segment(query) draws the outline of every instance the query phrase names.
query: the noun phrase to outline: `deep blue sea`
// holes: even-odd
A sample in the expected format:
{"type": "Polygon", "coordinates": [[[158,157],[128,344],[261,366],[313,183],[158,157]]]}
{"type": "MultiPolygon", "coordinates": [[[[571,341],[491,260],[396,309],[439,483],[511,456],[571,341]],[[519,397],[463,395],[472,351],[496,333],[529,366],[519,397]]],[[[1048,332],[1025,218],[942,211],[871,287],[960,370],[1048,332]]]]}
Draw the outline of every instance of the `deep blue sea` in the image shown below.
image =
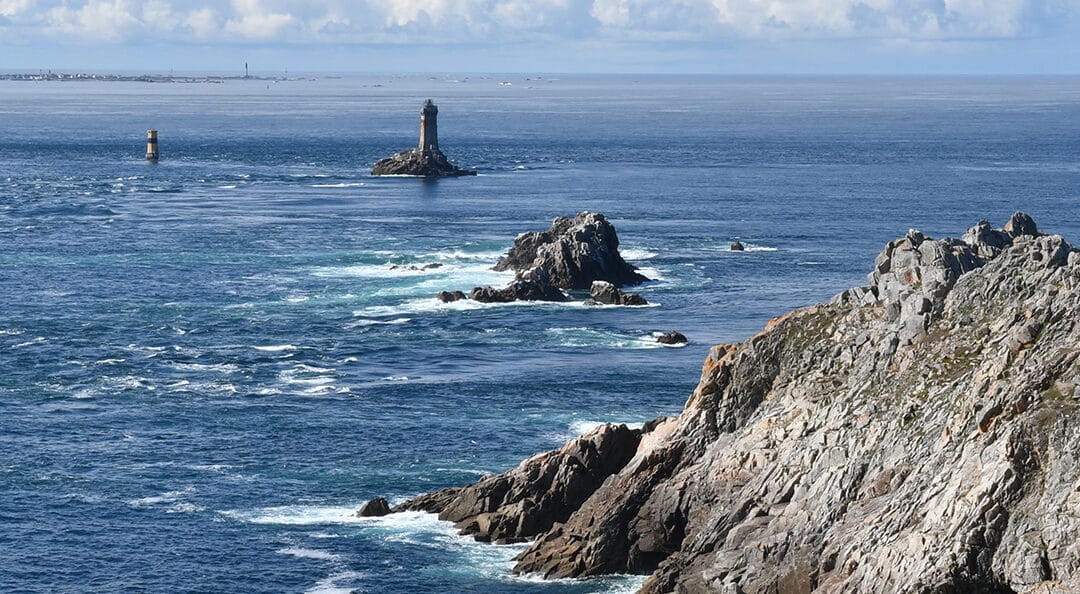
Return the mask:
{"type": "Polygon", "coordinates": [[[425,513],[359,520],[351,515],[369,497],[403,498],[507,469],[604,421],[635,423],[680,412],[711,344],[745,339],[770,318],[859,284],[883,244],[914,226],[933,236],[958,235],[980,218],[1001,226],[1014,210],[1027,210],[1043,228],[1080,241],[1080,78],[801,78],[433,76],[386,76],[195,84],[0,82],[0,592],[631,592],[641,581],[633,577],[549,583],[509,575],[516,548],[473,543],[425,513]],[[434,293],[509,280],[489,269],[521,231],[546,229],[554,217],[584,210],[603,212],[617,225],[624,255],[655,280],[640,288],[650,307],[586,307],[583,294],[568,304],[441,304],[434,293]],[[440,145],[454,163],[479,170],[478,177],[432,181],[367,176],[376,159],[416,144],[420,105],[427,97],[439,104],[440,145]],[[691,338],[686,348],[659,348],[653,335],[675,328],[691,338]],[[144,161],[146,129],[160,130],[161,163],[144,161]],[[737,238],[749,251],[728,251],[737,238]]]}

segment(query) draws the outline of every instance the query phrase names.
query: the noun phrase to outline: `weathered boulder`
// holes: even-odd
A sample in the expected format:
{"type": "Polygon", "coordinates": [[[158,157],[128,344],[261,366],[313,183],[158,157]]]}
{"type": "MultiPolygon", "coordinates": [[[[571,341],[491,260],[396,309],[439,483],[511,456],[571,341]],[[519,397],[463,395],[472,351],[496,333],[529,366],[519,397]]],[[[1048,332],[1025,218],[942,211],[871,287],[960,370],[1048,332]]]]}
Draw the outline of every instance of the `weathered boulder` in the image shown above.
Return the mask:
{"type": "Polygon", "coordinates": [[[618,287],[638,284],[649,280],[623,259],[618,251],[619,240],[614,227],[601,213],[582,212],[572,219],[565,217],[557,217],[549,230],[519,234],[507,255],[494,267],[498,271],[513,270],[519,271],[540,267],[546,270],[555,286],[565,289],[589,289],[593,281],[600,280],[607,281],[618,287]]]}
{"type": "Polygon", "coordinates": [[[416,148],[399,152],[389,157],[377,161],[372,170],[371,175],[375,176],[394,175],[402,175],[422,177],[451,177],[476,175],[477,171],[460,168],[452,164],[440,150],[435,149],[421,150],[416,148]]]}
{"type": "Polygon", "coordinates": [[[468,298],[466,294],[459,290],[453,291],[439,291],[435,297],[444,303],[448,303],[466,299],[468,298]]]}
{"type": "Polygon", "coordinates": [[[681,344],[686,344],[688,341],[687,337],[681,333],[673,330],[662,335],[657,338],[658,343],[670,345],[681,344]]]}
{"type": "Polygon", "coordinates": [[[437,513],[441,519],[453,522],[465,534],[473,535],[479,541],[516,542],[549,530],[554,524],[565,521],[596,489],[604,480],[622,467],[634,454],[641,436],[641,430],[628,429],[625,425],[606,424],[570,442],[558,450],[537,455],[524,461],[516,468],[500,474],[488,476],[468,487],[443,490],[408,501],[396,507],[394,511],[422,510],[437,513]]]}
{"type": "Polygon", "coordinates": [[[387,515],[391,513],[391,509],[386,499],[381,497],[377,497],[367,502],[360,508],[356,514],[359,517],[379,517],[387,515]]]}
{"type": "Polygon", "coordinates": [[[607,281],[594,281],[591,286],[590,291],[590,297],[596,302],[601,304],[639,306],[648,304],[647,300],[635,293],[625,293],[607,281]]]}
{"type": "Polygon", "coordinates": [[[478,302],[491,303],[509,302],[522,300],[527,301],[566,301],[567,297],[560,289],[553,285],[550,278],[545,269],[541,268],[535,268],[516,273],[516,279],[503,289],[495,289],[489,286],[473,288],[468,297],[478,302]]]}
{"type": "Polygon", "coordinates": [[[745,251],[745,247],[740,241],[736,241],[731,243],[729,247],[730,251],[745,251]]]}

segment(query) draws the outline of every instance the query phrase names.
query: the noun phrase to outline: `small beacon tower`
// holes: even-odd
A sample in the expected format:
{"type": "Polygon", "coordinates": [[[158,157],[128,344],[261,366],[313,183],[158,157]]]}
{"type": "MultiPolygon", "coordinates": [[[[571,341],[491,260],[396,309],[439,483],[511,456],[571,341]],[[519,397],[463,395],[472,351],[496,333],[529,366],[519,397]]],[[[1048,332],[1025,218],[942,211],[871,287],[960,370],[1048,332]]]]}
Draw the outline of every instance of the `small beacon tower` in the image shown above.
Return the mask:
{"type": "Polygon", "coordinates": [[[147,130],[147,145],[146,160],[152,162],[156,162],[159,160],[158,141],[158,131],[154,129],[147,130]]]}
{"type": "Polygon", "coordinates": [[[418,149],[425,155],[439,152],[437,126],[437,117],[438,109],[431,99],[427,99],[421,110],[419,144],[418,149]]]}

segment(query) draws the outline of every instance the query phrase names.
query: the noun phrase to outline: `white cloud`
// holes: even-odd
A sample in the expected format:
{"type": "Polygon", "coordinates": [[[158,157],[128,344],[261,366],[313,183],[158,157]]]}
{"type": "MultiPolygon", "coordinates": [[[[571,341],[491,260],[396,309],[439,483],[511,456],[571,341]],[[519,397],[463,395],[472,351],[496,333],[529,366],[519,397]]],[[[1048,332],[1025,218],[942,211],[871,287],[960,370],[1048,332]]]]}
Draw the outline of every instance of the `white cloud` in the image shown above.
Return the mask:
{"type": "Polygon", "coordinates": [[[236,34],[248,39],[257,40],[271,40],[278,36],[285,28],[295,24],[297,20],[290,12],[272,12],[263,7],[263,3],[259,0],[233,0],[232,5],[234,17],[226,21],[225,26],[226,32],[236,34]]]}
{"type": "Polygon", "coordinates": [[[0,0],[0,16],[7,17],[11,17],[27,13],[34,7],[35,0],[0,0]]]}
{"type": "Polygon", "coordinates": [[[166,41],[234,42],[239,41],[323,43],[483,43],[558,38],[581,41],[591,38],[625,40],[674,39],[713,41],[720,39],[848,38],[922,41],[1029,37],[1064,20],[1073,19],[1080,10],[1080,0],[142,0],[0,0],[0,23],[18,24],[23,34],[114,42],[152,37],[166,41]]]}

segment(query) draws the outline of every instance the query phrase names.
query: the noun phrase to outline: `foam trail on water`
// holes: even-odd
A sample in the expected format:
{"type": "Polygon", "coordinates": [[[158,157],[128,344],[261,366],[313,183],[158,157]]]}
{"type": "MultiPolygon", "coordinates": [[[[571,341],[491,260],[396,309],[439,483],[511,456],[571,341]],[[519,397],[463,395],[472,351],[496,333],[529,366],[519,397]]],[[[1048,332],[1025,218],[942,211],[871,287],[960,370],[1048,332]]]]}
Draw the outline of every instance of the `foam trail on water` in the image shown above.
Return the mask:
{"type": "Polygon", "coordinates": [[[631,349],[656,349],[664,346],[656,341],[656,337],[661,334],[647,335],[627,335],[612,331],[595,329],[584,327],[572,327],[570,328],[551,328],[546,331],[560,346],[569,347],[593,347],[600,346],[612,348],[631,349]]]}
{"type": "Polygon", "coordinates": [[[287,547],[275,551],[280,554],[287,555],[299,558],[323,560],[337,560],[341,556],[324,551],[299,547],[287,547]]]}

